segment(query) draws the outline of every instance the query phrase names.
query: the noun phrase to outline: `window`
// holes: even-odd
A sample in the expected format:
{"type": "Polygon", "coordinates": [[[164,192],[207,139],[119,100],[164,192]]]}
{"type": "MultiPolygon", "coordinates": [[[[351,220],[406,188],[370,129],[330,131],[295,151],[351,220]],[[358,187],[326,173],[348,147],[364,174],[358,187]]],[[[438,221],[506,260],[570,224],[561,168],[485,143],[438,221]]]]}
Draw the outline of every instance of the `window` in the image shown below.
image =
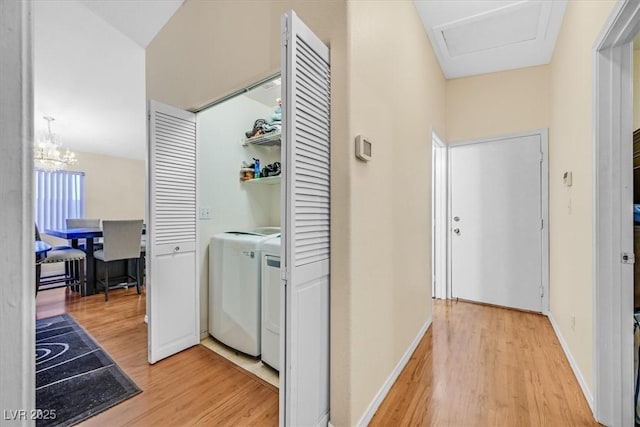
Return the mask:
{"type": "Polygon", "coordinates": [[[84,218],[85,204],[85,174],[81,172],[69,172],[65,171],[51,172],[36,170],[34,182],[35,192],[35,220],[40,230],[60,228],[66,228],[66,218],[84,218]]]}

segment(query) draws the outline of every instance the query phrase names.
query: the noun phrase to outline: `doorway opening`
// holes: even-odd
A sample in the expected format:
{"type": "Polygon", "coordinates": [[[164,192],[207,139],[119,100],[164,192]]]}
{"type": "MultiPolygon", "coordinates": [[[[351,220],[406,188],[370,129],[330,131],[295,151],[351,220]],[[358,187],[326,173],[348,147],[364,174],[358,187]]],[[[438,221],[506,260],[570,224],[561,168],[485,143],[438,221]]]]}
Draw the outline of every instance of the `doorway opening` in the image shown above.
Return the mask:
{"type": "Polygon", "coordinates": [[[448,178],[448,152],[446,144],[434,129],[432,133],[432,225],[431,252],[432,254],[432,294],[433,298],[442,299],[448,299],[450,296],[448,292],[447,265],[447,244],[448,192],[447,188],[448,178]]]}
{"type": "Polygon", "coordinates": [[[202,295],[208,306],[208,333],[201,344],[274,386],[279,388],[280,352],[280,239],[281,161],[281,78],[276,75],[243,91],[197,111],[197,141],[200,166],[197,179],[199,191],[199,228],[201,252],[208,260],[208,280],[201,280],[208,292],[202,295]]]}
{"type": "Polygon", "coordinates": [[[640,3],[626,0],[617,3],[594,46],[594,252],[594,411],[596,420],[607,425],[633,425],[635,412],[634,389],[634,339],[632,325],[634,321],[634,265],[633,192],[633,40],[640,29],[640,3]]]}

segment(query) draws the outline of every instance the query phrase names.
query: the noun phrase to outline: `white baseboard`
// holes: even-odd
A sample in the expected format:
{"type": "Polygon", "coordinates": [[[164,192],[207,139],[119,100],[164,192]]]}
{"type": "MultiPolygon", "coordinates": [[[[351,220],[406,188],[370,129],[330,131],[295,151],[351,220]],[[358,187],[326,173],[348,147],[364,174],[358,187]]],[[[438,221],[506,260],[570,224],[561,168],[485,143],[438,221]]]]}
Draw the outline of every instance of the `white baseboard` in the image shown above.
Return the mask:
{"type": "Polygon", "coordinates": [[[591,410],[595,417],[595,414],[592,395],[582,374],[561,332],[551,312],[547,314],[549,320],[565,354],[576,378],[591,410]]]}
{"type": "Polygon", "coordinates": [[[368,425],[386,396],[408,362],[432,322],[432,317],[430,316],[421,328],[416,336],[383,385],[358,422],[356,426],[363,427],[368,425]]]}

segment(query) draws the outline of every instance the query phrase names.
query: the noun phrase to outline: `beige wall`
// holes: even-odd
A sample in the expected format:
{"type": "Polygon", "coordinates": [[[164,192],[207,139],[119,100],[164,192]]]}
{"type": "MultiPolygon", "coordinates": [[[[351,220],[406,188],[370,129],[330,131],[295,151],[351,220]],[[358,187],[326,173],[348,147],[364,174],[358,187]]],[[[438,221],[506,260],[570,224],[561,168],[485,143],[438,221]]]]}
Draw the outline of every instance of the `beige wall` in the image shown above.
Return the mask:
{"type": "Polygon", "coordinates": [[[550,66],[543,65],[514,70],[456,79],[448,80],[446,86],[446,116],[447,130],[446,139],[450,142],[514,133],[550,127],[550,66]]]}
{"type": "Polygon", "coordinates": [[[274,0],[264,1],[242,0],[187,0],[149,45],[146,50],[146,71],[147,97],[186,109],[197,108],[280,71],[280,17],[286,10],[295,9],[299,16],[326,42],[334,42],[344,20],[344,0],[311,1],[299,0],[274,0]]]}
{"type": "MultiPolygon", "coordinates": [[[[85,217],[103,219],[145,219],[145,161],[84,152],[76,152],[78,163],[69,167],[69,171],[80,171],[85,172],[85,217]]],[[[67,241],[43,234],[43,239],[54,245],[67,245],[67,241]]],[[[53,265],[42,271],[49,273],[60,270],[60,265],[53,265]]]]}
{"type": "Polygon", "coordinates": [[[351,257],[351,317],[350,358],[351,396],[350,413],[337,415],[334,410],[336,402],[332,400],[332,421],[338,425],[355,425],[431,314],[430,252],[431,130],[445,136],[445,80],[414,6],[413,2],[381,1],[349,1],[348,6],[349,47],[350,141],[358,134],[363,134],[374,140],[373,159],[367,163],[356,161],[351,153],[351,215],[350,219],[351,257]]]}
{"type": "Polygon", "coordinates": [[[592,212],[593,170],[592,163],[593,125],[592,114],[593,44],[614,6],[614,1],[591,1],[587,2],[569,2],[551,63],[551,112],[549,186],[550,194],[550,272],[551,312],[590,390],[593,390],[593,328],[592,225],[593,217],[592,212]],[[561,184],[563,171],[573,171],[573,187],[565,187],[561,184]],[[571,326],[571,316],[575,316],[575,331],[571,326]]]}
{"type": "Polygon", "coordinates": [[[146,196],[145,187],[145,161],[83,152],[77,152],[78,163],[70,167],[69,170],[85,172],[85,186],[86,200],[85,217],[89,218],[112,219],[145,219],[145,200],[146,196]]]}

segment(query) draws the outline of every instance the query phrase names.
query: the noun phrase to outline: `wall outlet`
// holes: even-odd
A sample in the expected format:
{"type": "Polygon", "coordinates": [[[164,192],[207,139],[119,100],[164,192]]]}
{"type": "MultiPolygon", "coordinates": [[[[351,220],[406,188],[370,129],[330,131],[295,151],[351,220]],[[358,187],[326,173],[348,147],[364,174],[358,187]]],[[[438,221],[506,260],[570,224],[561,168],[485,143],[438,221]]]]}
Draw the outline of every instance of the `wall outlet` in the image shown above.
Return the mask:
{"type": "Polygon", "coordinates": [[[212,209],[209,207],[200,207],[199,210],[199,219],[205,219],[207,220],[212,219],[212,209]]]}
{"type": "Polygon", "coordinates": [[[572,331],[575,331],[576,320],[575,315],[571,315],[570,320],[571,327],[572,331]]]}

